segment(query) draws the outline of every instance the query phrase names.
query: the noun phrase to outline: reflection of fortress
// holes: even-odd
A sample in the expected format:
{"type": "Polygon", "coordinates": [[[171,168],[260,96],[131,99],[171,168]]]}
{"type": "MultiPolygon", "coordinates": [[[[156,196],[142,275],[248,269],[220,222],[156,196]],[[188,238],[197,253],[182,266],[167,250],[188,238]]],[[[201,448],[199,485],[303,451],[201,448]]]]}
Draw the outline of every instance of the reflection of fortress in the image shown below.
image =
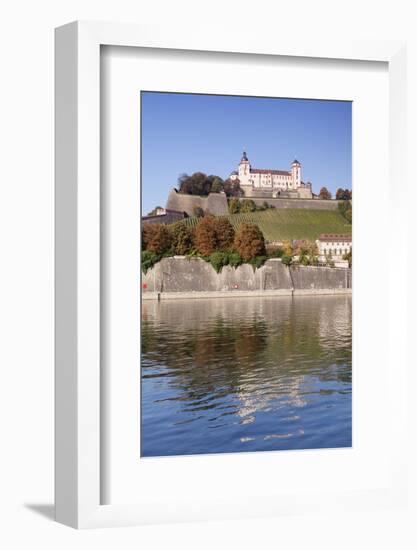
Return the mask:
{"type": "Polygon", "coordinates": [[[305,183],[301,181],[301,165],[298,160],[294,160],[289,171],[282,170],[262,169],[253,168],[250,164],[245,151],[243,155],[238,167],[238,171],[231,172],[230,179],[235,180],[239,180],[240,186],[244,192],[246,197],[276,197],[303,198],[312,199],[312,194],[311,183],[305,183]]]}

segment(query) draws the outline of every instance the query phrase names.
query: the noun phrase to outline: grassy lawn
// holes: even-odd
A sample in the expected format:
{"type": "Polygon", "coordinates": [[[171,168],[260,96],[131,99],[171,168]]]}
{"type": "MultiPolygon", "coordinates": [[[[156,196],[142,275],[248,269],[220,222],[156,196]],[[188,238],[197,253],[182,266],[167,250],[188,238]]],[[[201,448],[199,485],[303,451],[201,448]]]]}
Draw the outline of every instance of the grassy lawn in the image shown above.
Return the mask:
{"type": "MultiPolygon", "coordinates": [[[[338,211],[317,210],[303,209],[267,209],[269,210],[255,212],[235,214],[226,216],[236,229],[241,223],[254,223],[258,225],[262,231],[266,240],[271,241],[280,241],[288,239],[303,239],[314,240],[322,233],[351,234],[351,227],[338,211]]],[[[200,218],[190,217],[181,222],[191,226],[195,226],[200,218]]]]}

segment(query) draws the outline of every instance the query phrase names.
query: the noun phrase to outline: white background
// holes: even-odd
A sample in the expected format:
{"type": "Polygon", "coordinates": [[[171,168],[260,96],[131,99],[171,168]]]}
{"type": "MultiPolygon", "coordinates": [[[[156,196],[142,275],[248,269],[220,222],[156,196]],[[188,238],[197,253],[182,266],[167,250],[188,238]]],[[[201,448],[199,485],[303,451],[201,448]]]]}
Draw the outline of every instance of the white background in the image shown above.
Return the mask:
{"type": "MultiPolygon", "coordinates": [[[[205,3],[181,0],[161,2],[77,0],[69,2],[46,0],[34,2],[17,0],[1,10],[1,85],[0,89],[1,181],[0,209],[1,237],[0,303],[1,319],[1,395],[0,544],[5,548],[68,548],[113,547],[174,548],[260,548],[280,545],[289,548],[350,548],[354,546],[384,548],[416,548],[416,534],[411,521],[417,510],[337,516],[282,517],[275,520],[149,527],[79,532],[53,523],[39,511],[50,514],[53,495],[53,71],[53,27],[75,19],[89,19],[178,24],[178,32],[186,33],[187,25],[204,25],[203,33],[227,32],[227,26],[245,23],[258,32],[298,32],[303,35],[366,37],[408,38],[409,42],[410,68],[408,89],[410,97],[417,98],[415,17],[411,10],[412,2],[356,1],[343,2],[326,1],[258,2],[213,0],[205,3]]],[[[416,171],[412,163],[417,147],[415,131],[417,127],[416,105],[409,103],[409,174],[412,179],[416,171]]],[[[411,200],[404,207],[404,215],[410,216],[410,230],[417,236],[415,209],[411,200]]],[[[398,246],[393,253],[393,262],[413,253],[398,246]]],[[[416,422],[409,422],[410,444],[416,439],[416,422]]],[[[415,374],[411,371],[410,398],[416,383],[415,374]]],[[[410,304],[416,297],[410,283],[410,304]]],[[[411,402],[409,406],[415,420],[416,406],[411,402]]],[[[413,486],[416,490],[415,475],[412,471],[413,486]]],[[[415,454],[415,443],[410,449],[415,454]]]]}

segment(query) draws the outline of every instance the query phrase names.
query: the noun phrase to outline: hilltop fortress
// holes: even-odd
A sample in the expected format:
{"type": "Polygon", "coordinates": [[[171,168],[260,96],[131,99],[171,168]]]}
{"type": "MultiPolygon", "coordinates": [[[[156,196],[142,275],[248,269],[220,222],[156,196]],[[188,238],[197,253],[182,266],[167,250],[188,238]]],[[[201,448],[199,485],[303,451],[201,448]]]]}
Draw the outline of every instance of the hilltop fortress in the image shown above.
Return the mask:
{"type": "MultiPolygon", "coordinates": [[[[233,171],[230,176],[231,181],[238,181],[245,197],[249,198],[259,205],[265,202],[276,208],[296,208],[320,210],[337,210],[337,200],[322,200],[313,195],[311,183],[304,183],[301,179],[301,162],[294,160],[289,171],[252,168],[245,151],[244,151],[237,171],[233,171]]],[[[195,213],[195,208],[200,208],[204,211],[216,215],[226,215],[228,211],[227,199],[224,192],[212,193],[205,197],[180,193],[177,189],[173,188],[167,197],[166,209],[176,211],[192,217],[195,213]]]]}
{"type": "Polygon", "coordinates": [[[238,180],[243,191],[246,197],[254,198],[255,197],[264,198],[278,197],[311,199],[313,196],[311,183],[305,183],[301,181],[301,165],[299,161],[295,159],[291,165],[291,170],[264,169],[252,168],[245,151],[244,151],[237,171],[233,171],[230,176],[231,181],[238,180]]]}

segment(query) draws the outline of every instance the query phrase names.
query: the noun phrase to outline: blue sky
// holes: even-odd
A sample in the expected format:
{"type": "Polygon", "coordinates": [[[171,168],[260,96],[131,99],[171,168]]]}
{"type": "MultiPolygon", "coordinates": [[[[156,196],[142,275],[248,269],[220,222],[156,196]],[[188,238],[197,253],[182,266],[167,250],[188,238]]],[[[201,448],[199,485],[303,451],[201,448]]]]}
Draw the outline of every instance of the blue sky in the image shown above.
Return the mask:
{"type": "Polygon", "coordinates": [[[232,170],[236,170],[244,149],[247,153],[252,167],[288,170],[295,157],[301,162],[302,181],[311,181],[315,192],[325,185],[333,194],[338,187],[351,188],[351,103],[336,101],[201,95],[151,92],[142,92],[142,208],[144,215],[157,205],[164,206],[170,189],[176,185],[179,174],[201,171],[207,174],[214,174],[226,179],[232,170]]]}

